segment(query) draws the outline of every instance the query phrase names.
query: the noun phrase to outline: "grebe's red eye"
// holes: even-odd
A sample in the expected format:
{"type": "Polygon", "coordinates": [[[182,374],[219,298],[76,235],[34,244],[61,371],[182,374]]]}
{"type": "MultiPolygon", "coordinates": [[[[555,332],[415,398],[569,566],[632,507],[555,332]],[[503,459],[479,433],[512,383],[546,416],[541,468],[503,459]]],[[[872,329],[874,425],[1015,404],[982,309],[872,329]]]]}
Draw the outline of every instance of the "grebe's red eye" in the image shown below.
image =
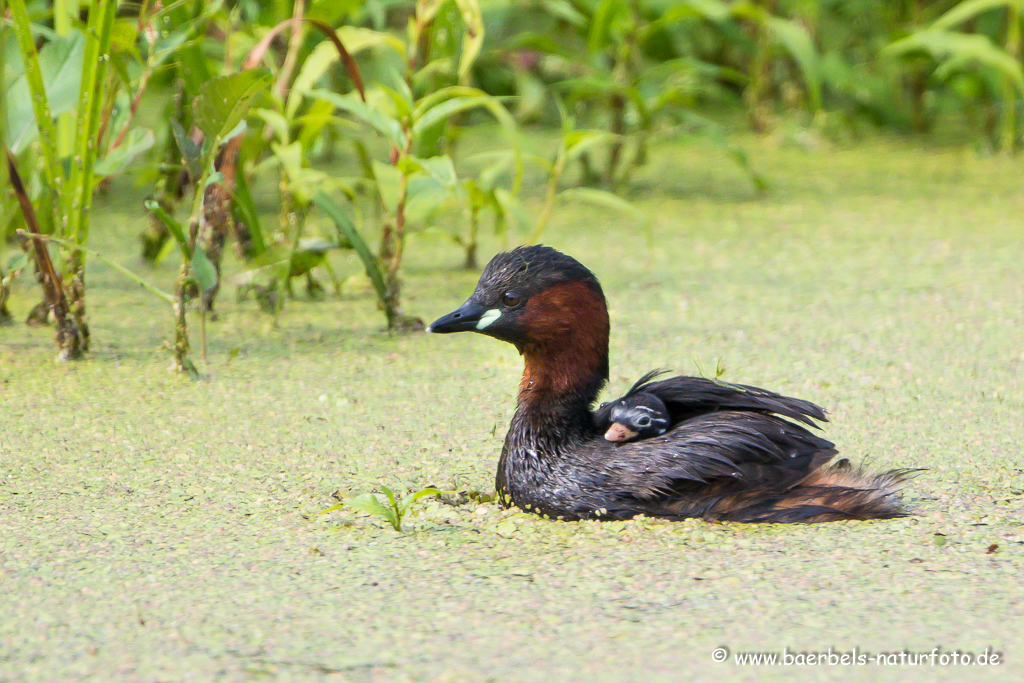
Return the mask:
{"type": "Polygon", "coordinates": [[[502,302],[505,306],[510,307],[516,306],[520,303],[521,299],[520,295],[517,292],[510,291],[503,294],[502,298],[502,302]]]}

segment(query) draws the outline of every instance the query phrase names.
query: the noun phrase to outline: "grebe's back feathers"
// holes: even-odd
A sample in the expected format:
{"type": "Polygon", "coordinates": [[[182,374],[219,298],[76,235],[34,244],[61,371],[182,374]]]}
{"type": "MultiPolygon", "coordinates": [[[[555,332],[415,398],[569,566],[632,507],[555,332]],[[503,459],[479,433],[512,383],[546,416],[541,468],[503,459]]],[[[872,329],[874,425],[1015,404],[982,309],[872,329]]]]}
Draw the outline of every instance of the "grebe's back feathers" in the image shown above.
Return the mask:
{"type": "MultiPolygon", "coordinates": [[[[816,421],[827,422],[827,417],[823,409],[811,402],[786,396],[753,386],[727,383],[700,377],[676,376],[663,380],[651,381],[655,377],[665,374],[666,370],[655,370],[647,373],[630,388],[625,397],[641,393],[652,395],[663,401],[670,413],[674,424],[706,413],[724,410],[749,411],[780,415],[813,427],[817,426],[816,421]]],[[[604,405],[597,410],[594,417],[595,424],[602,425],[609,421],[612,403],[604,405]]]]}

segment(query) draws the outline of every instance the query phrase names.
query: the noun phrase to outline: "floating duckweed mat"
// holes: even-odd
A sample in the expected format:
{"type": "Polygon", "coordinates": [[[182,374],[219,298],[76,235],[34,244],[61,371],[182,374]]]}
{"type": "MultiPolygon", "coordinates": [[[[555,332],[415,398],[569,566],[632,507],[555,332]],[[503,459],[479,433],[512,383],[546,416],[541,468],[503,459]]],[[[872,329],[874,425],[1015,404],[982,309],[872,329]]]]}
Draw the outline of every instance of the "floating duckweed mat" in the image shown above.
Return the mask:
{"type": "MultiPolygon", "coordinates": [[[[914,516],[900,520],[784,526],[659,521],[552,523],[468,494],[489,493],[521,366],[513,348],[479,337],[386,336],[359,263],[345,253],[331,258],[347,284],[340,297],[288,300],[276,329],[254,303],[220,297],[220,321],[209,323],[209,360],[198,383],[166,372],[171,319],[166,307],[100,264],[91,265],[89,299],[94,349],[84,363],[53,364],[52,330],[17,327],[0,329],[0,680],[678,681],[683,680],[1020,680],[1024,664],[1024,241],[1019,162],[890,141],[867,141],[856,149],[804,150],[773,140],[744,142],[774,185],[760,198],[727,158],[712,150],[669,142],[658,148],[631,193],[651,233],[594,209],[561,207],[544,239],[592,267],[608,294],[612,323],[612,391],[623,392],[643,371],[660,366],[688,373],[725,368],[724,380],[763,386],[823,404],[832,416],[826,432],[850,459],[878,468],[928,467],[905,491],[914,516]],[[401,493],[432,486],[461,494],[413,504],[398,534],[386,520],[349,509],[318,515],[344,497],[378,490],[382,483],[401,493]],[[739,664],[748,653],[803,654],[803,665],[739,664]],[[942,654],[1000,655],[997,666],[942,665],[942,654]],[[904,652],[938,655],[913,666],[876,656],[904,652]],[[831,665],[827,653],[871,655],[871,662],[831,665]],[[806,664],[813,653],[826,653],[826,663],[806,664]]],[[[478,275],[459,270],[460,251],[423,237],[409,245],[406,310],[429,320],[466,299],[478,275]]],[[[94,247],[134,269],[141,197],[132,188],[116,186],[100,204],[94,247]]],[[[21,317],[39,296],[24,276],[9,305],[21,317]]],[[[152,277],[169,288],[175,269],[162,263],[152,277]]]]}

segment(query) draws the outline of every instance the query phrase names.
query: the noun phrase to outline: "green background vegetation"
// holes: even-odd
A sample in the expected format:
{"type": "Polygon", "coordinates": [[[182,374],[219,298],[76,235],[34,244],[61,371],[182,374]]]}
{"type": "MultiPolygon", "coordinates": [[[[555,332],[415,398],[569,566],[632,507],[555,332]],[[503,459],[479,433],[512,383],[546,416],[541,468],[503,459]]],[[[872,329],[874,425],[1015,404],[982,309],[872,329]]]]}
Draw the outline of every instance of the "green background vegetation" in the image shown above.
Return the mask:
{"type": "Polygon", "coordinates": [[[1024,475],[1019,444],[1024,440],[1024,274],[1019,114],[1020,14],[1014,3],[839,2],[446,4],[312,3],[299,9],[324,21],[356,56],[349,67],[321,27],[288,24],[248,76],[240,69],[270,29],[296,15],[296,3],[166,3],[166,54],[150,46],[138,18],[158,8],[121,5],[111,16],[110,69],[93,72],[98,86],[82,89],[83,68],[48,71],[46,51],[91,49],[85,37],[108,3],[56,22],[49,3],[27,3],[51,110],[54,143],[14,136],[34,106],[16,35],[16,2],[2,7],[6,141],[37,217],[39,239],[62,275],[71,326],[87,321],[90,341],[81,361],[54,363],[53,328],[22,324],[29,312],[54,305],[37,284],[25,217],[5,182],[1,300],[14,324],[0,328],[0,677],[21,680],[529,680],[1019,680],[1024,639],[1024,475]],[[612,394],[654,366],[690,374],[724,365],[725,377],[813,400],[831,412],[827,433],[855,463],[928,468],[905,492],[914,516],[899,520],[791,526],[688,522],[552,523],[487,501],[521,366],[513,348],[473,335],[435,338],[413,330],[466,299],[490,253],[538,238],[582,259],[605,285],[612,322],[612,394]],[[1006,662],[997,668],[742,668],[710,661],[720,644],[734,651],[999,650],[1006,662]],[[433,487],[452,493],[415,502],[396,531],[386,519],[336,504],[384,485],[401,494],[433,487]],[[64,163],[98,140],[93,176],[64,163]],[[479,23],[485,28],[479,54],[463,58],[479,23]],[[76,120],[98,97],[102,104],[89,127],[76,120]],[[310,78],[290,111],[289,99],[307,65],[310,78]],[[229,107],[201,103],[231,86],[229,107]],[[88,315],[75,320],[77,299],[88,285],[88,315]],[[325,290],[304,291],[307,271],[325,290]],[[224,162],[236,138],[240,163],[224,162]]]}

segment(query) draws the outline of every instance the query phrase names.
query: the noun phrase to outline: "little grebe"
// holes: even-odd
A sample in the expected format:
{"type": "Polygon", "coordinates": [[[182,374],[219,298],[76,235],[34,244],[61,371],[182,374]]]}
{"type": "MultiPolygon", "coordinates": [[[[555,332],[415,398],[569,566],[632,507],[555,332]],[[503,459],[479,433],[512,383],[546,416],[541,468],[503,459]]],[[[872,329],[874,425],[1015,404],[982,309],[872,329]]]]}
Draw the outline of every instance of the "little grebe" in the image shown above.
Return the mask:
{"type": "Polygon", "coordinates": [[[904,514],[897,491],[912,471],[899,469],[873,475],[850,467],[847,460],[825,467],[836,453],[834,445],[795,422],[812,427],[826,418],[821,407],[758,388],[683,376],[652,382],[646,377],[633,389],[660,399],[671,418],[671,428],[662,435],[626,443],[613,443],[603,439],[601,426],[609,423],[614,401],[593,414],[590,409],[608,377],[609,320],[604,295],[596,277],[576,260],[546,246],[526,246],[496,255],[486,267],[472,296],[457,310],[436,320],[426,331],[440,333],[475,331],[514,344],[526,361],[517,404],[498,465],[496,487],[502,503],[550,517],[571,520],[591,518],[625,519],[638,515],[752,522],[802,522],[896,517],[904,514]]]}
{"type": "Polygon", "coordinates": [[[655,371],[646,374],[622,397],[609,403],[602,404],[600,408],[594,415],[594,424],[601,429],[605,429],[604,439],[614,442],[625,442],[657,436],[666,432],[671,425],[671,419],[668,409],[662,400],[652,393],[645,392],[641,389],[652,377],[664,372],[655,371]]]}

